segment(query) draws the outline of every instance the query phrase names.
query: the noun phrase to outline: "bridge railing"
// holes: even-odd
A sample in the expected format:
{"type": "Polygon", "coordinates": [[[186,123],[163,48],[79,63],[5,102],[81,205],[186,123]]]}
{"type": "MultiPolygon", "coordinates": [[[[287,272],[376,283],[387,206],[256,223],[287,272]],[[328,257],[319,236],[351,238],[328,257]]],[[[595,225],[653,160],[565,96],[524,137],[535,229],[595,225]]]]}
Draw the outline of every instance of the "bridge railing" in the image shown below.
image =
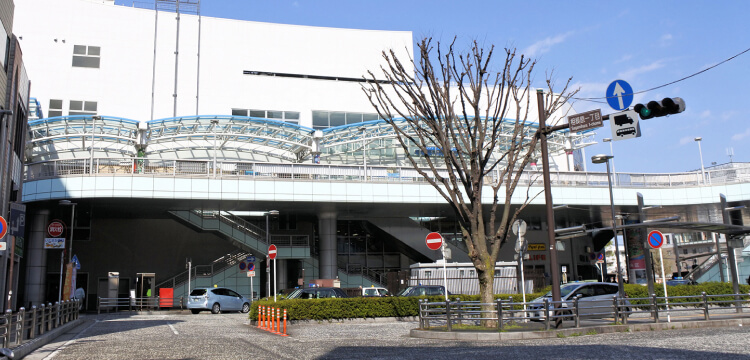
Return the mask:
{"type": "MultiPolygon", "coordinates": [[[[175,160],[132,158],[94,158],[93,162],[89,159],[76,159],[52,160],[27,164],[23,180],[30,181],[67,176],[145,176],[276,179],[281,180],[381,182],[424,182],[425,180],[416,170],[410,167],[348,165],[304,164],[245,162],[214,162],[210,160],[175,160]]],[[[731,167],[712,170],[677,173],[622,173],[612,174],[613,182],[616,186],[642,188],[680,186],[699,186],[707,184],[722,184],[750,182],[750,163],[734,163],[731,167]]],[[[550,179],[553,186],[575,186],[608,187],[607,173],[584,172],[552,171],[550,179]]],[[[533,169],[523,172],[520,185],[541,186],[542,178],[540,170],[533,169]]],[[[486,183],[496,183],[500,175],[496,171],[486,178],[486,183]]],[[[431,170],[425,170],[429,175],[431,170]]]]}

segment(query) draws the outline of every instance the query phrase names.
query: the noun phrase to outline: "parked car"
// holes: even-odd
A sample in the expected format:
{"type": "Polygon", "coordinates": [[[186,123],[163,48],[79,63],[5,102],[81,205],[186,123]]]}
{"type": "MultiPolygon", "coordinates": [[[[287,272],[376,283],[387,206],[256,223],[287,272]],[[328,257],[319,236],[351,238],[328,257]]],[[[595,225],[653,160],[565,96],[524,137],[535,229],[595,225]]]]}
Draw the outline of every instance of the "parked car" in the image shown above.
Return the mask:
{"type": "Polygon", "coordinates": [[[210,310],[213,314],[217,314],[223,311],[239,311],[243,313],[249,312],[251,300],[228,288],[218,287],[214,288],[197,288],[193,289],[188,297],[187,307],[193,314],[197,314],[201,311],[206,310],[210,310]]]}
{"type": "Polygon", "coordinates": [[[349,297],[343,289],[332,287],[315,287],[313,288],[306,288],[296,289],[289,294],[285,299],[309,299],[332,298],[345,298],[349,297]]]}
{"type": "Polygon", "coordinates": [[[382,287],[376,287],[373,286],[369,287],[365,287],[361,289],[361,296],[366,297],[381,297],[390,296],[390,294],[387,289],[386,289],[382,287]]]}
{"type": "MultiPolygon", "coordinates": [[[[614,283],[594,282],[578,282],[562,285],[560,288],[563,314],[573,314],[574,298],[579,296],[579,317],[596,318],[614,317],[614,312],[612,308],[614,296],[618,296],[618,284],[614,283]]],[[[528,310],[539,310],[528,312],[528,317],[534,321],[541,321],[545,318],[543,307],[543,302],[545,298],[552,302],[552,296],[551,291],[543,296],[535,299],[531,301],[528,310]]],[[[627,307],[623,309],[626,314],[630,311],[629,302],[626,297],[625,302],[627,307]]],[[[552,309],[554,305],[550,304],[548,310],[552,309]]],[[[551,310],[548,315],[553,315],[551,310]]]]}
{"type": "Polygon", "coordinates": [[[694,285],[698,284],[694,281],[689,279],[669,279],[671,280],[667,280],[666,285],[670,286],[683,285],[694,285]]]}
{"type": "MultiPolygon", "coordinates": [[[[445,288],[440,285],[419,285],[415,286],[410,286],[400,291],[396,296],[432,296],[445,295],[445,288]]],[[[447,294],[451,295],[450,293],[447,294]]]]}

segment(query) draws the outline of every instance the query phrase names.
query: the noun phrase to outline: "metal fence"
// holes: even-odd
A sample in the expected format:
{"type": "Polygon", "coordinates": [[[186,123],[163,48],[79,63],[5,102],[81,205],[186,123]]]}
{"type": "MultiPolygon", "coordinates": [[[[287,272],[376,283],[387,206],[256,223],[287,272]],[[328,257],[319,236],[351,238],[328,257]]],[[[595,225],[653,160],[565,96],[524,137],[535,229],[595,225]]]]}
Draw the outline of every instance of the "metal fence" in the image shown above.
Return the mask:
{"type": "Polygon", "coordinates": [[[420,300],[419,307],[419,329],[428,329],[433,322],[445,327],[447,331],[452,331],[455,325],[472,324],[476,325],[483,320],[489,320],[495,322],[498,331],[503,331],[508,324],[532,320],[543,323],[546,330],[550,329],[552,323],[559,321],[573,321],[576,328],[580,327],[581,320],[592,319],[602,319],[627,324],[629,318],[635,314],[642,314],[641,319],[657,323],[662,322],[665,318],[669,321],[672,314],[690,312],[697,315],[697,320],[711,320],[711,313],[734,308],[736,313],[743,313],[743,310],[750,309],[750,294],[727,294],[709,295],[704,292],[700,295],[664,297],[653,296],[642,298],[629,298],[621,299],[614,295],[610,301],[597,302],[593,306],[580,301],[580,296],[568,301],[555,302],[545,297],[542,302],[515,302],[512,297],[506,300],[499,299],[492,303],[482,303],[475,301],[468,301],[430,302],[426,299],[420,300]]]}
{"type": "Polygon", "coordinates": [[[2,339],[2,346],[7,348],[12,344],[19,345],[24,341],[33,339],[43,334],[78,318],[81,305],[80,300],[67,300],[60,302],[43,304],[38,307],[33,305],[28,311],[22,306],[15,314],[9,308],[0,318],[0,336],[2,339]]]}
{"type": "MultiPolygon", "coordinates": [[[[426,180],[412,167],[340,165],[239,162],[217,162],[215,167],[212,160],[174,160],[135,158],[94,158],[92,163],[90,159],[76,159],[52,160],[27,164],[23,180],[29,181],[55,177],[77,175],[164,176],[234,178],[269,178],[282,180],[396,182],[422,182],[426,180]]],[[[735,163],[731,168],[679,173],[618,173],[612,175],[614,184],[623,187],[635,187],[639,188],[681,186],[694,186],[746,182],[750,181],[750,165],[735,163]]],[[[552,171],[550,177],[552,186],[577,186],[608,187],[607,173],[552,171]]],[[[541,186],[541,171],[532,169],[522,173],[520,185],[541,186]]],[[[499,170],[490,174],[486,179],[487,184],[498,182],[499,170]]]]}
{"type": "Polygon", "coordinates": [[[184,302],[182,297],[177,298],[155,297],[148,297],[134,298],[130,297],[126,298],[107,298],[97,297],[97,312],[99,315],[103,311],[107,313],[113,311],[115,312],[128,310],[128,312],[148,310],[157,310],[179,308],[181,311],[184,307],[184,302]]]}

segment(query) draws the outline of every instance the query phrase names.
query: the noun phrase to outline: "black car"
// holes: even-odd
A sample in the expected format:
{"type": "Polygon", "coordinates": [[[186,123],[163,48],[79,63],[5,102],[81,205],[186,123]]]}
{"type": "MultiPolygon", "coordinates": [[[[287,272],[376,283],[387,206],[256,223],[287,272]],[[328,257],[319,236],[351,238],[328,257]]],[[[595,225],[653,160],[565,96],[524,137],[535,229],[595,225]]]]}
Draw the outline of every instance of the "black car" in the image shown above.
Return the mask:
{"type": "Polygon", "coordinates": [[[285,299],[309,299],[332,298],[345,298],[349,297],[346,292],[339,288],[327,287],[316,287],[310,288],[296,289],[289,294],[285,299]]]}
{"type": "Polygon", "coordinates": [[[419,285],[415,286],[410,286],[400,291],[396,296],[434,296],[445,295],[445,288],[440,285],[419,285]]]}

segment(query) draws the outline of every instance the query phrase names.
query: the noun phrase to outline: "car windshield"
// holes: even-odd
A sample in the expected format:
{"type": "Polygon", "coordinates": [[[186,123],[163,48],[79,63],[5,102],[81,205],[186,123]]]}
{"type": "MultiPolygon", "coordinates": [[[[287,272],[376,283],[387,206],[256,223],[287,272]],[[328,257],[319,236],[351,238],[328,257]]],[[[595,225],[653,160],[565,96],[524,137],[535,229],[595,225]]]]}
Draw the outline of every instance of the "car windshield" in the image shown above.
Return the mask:
{"type": "Polygon", "coordinates": [[[285,298],[289,299],[293,299],[299,297],[299,293],[303,290],[299,289],[295,289],[285,298]]]}
{"type": "MultiPolygon", "coordinates": [[[[566,296],[579,287],[579,284],[569,284],[567,285],[560,286],[561,298],[566,296]]],[[[544,295],[544,297],[552,297],[552,295],[551,290],[544,295]]]]}
{"type": "Polygon", "coordinates": [[[191,291],[190,296],[202,296],[206,294],[206,289],[195,289],[191,291]]]}
{"type": "Polygon", "coordinates": [[[397,292],[397,296],[404,296],[410,292],[413,288],[414,287],[408,287],[402,290],[398,293],[397,292]]]}

